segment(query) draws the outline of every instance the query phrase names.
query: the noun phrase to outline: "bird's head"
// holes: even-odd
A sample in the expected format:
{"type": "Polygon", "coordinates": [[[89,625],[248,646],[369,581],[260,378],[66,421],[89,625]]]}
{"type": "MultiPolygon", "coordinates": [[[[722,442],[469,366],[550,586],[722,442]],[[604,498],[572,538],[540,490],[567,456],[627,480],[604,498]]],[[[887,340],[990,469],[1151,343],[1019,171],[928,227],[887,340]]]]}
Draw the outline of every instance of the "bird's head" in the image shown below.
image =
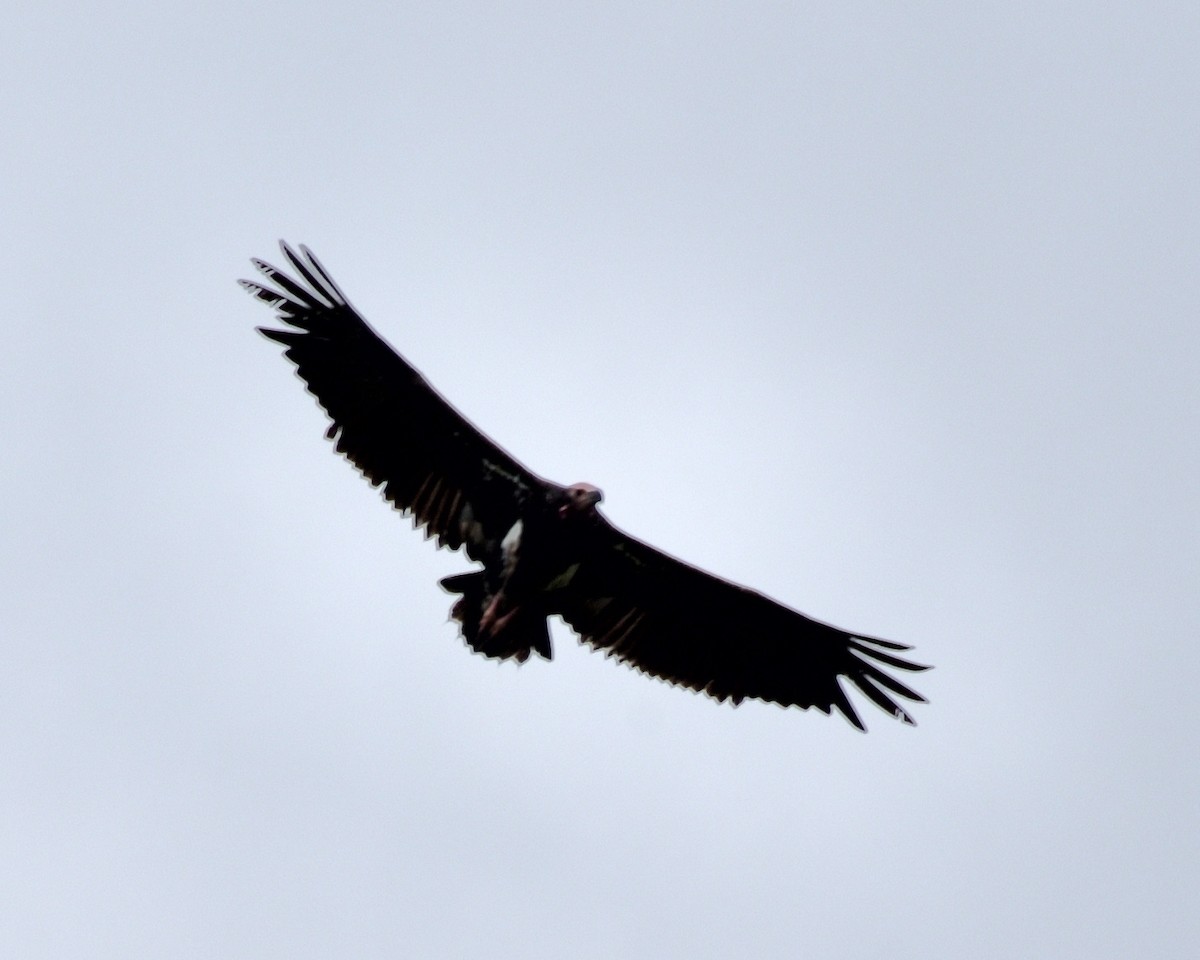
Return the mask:
{"type": "Polygon", "coordinates": [[[591,516],[596,514],[596,505],[602,501],[603,497],[602,491],[590,483],[576,483],[566,488],[563,494],[563,499],[559,509],[559,516],[565,519],[570,516],[591,516]]]}

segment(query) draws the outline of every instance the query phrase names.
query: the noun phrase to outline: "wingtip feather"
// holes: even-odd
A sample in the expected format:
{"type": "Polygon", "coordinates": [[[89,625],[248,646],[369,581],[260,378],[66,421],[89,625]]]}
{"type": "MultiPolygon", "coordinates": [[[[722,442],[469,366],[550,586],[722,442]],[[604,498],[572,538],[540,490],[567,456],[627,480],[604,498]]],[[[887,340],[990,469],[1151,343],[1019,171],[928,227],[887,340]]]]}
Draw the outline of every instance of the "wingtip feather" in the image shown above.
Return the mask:
{"type": "Polygon", "coordinates": [[[292,346],[303,339],[305,335],[292,331],[282,331],[264,327],[256,327],[257,332],[268,339],[288,347],[292,346]]]}
{"type": "Polygon", "coordinates": [[[831,708],[835,708],[859,731],[865,733],[867,729],[839,682],[835,678],[834,685],[835,692],[828,707],[824,708],[827,714],[831,708]]]}
{"type": "Polygon", "coordinates": [[[324,282],[326,286],[326,291],[339,306],[349,306],[348,299],[317,257],[306,245],[300,244],[300,250],[324,282]]]}

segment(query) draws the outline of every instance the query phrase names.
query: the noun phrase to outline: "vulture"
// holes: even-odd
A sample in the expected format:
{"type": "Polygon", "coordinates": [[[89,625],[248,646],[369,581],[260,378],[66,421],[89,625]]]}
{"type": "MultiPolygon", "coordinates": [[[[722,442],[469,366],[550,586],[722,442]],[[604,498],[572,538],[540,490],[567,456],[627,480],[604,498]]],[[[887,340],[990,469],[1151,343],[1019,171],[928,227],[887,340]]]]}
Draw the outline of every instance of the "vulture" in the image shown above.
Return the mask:
{"type": "Polygon", "coordinates": [[[899,701],[925,702],[925,698],[883,668],[908,672],[928,669],[901,656],[907,645],[846,631],[809,617],[758,592],[700,570],[619,530],[599,511],[602,491],[588,482],[562,486],[537,476],[468,421],[370,327],[309,249],[280,244],[293,275],[259,259],[251,260],[267,284],[241,280],[242,287],[272,308],[285,329],[258,329],[279,345],[331,421],[325,436],[396,508],[442,547],[463,550],[478,568],[440,581],[456,599],[450,612],[468,646],[485,657],[524,662],[534,653],[548,660],[552,656],[548,617],[556,614],[589,646],[655,677],[737,705],[747,698],[830,713],[836,709],[859,730],[866,730],[841,681],[887,713],[909,726],[916,723],[899,701]]]}

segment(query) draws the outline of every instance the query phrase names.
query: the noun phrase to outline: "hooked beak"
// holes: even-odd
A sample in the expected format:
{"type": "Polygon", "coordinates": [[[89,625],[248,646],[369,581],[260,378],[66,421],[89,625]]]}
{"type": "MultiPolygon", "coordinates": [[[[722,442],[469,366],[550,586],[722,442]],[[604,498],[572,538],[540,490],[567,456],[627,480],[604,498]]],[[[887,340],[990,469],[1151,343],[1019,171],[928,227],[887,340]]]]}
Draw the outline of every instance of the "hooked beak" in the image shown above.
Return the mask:
{"type": "Polygon", "coordinates": [[[566,498],[559,510],[560,515],[564,517],[572,513],[579,515],[594,515],[596,505],[603,500],[603,493],[591,484],[577,483],[568,488],[566,498]]]}

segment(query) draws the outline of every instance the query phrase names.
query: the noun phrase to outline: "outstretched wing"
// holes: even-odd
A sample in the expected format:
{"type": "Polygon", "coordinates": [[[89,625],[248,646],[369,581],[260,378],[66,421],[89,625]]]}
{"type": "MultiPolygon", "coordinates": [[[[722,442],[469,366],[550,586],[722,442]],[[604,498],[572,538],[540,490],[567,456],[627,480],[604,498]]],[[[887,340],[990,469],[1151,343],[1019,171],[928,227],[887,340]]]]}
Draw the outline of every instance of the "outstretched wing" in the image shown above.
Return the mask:
{"type": "Polygon", "coordinates": [[[866,729],[842,686],[841,677],[886,712],[912,726],[916,723],[896,698],[925,703],[925,698],[882,670],[883,665],[903,672],[928,669],[895,655],[911,648],[891,641],[854,634],[810,618],[759,593],[704,572],[631,537],[604,521],[592,548],[556,601],[562,618],[591,646],[661,679],[707,693],[719,701],[755,698],[787,706],[814,707],[828,714],[835,708],[860,730],[866,729]]]}
{"type": "Polygon", "coordinates": [[[464,546],[472,559],[480,559],[485,543],[499,541],[521,514],[521,506],[530,496],[544,496],[547,485],[483,434],[436,392],[423,376],[378,336],[354,308],[311,251],[301,245],[298,253],[281,241],[281,250],[296,272],[297,279],[261,260],[251,261],[275,288],[244,280],[239,282],[255,297],[275,308],[278,319],[295,329],[278,330],[259,328],[266,337],[285,346],[285,354],[332,421],[326,435],[374,486],[384,485],[385,497],[442,545],[454,548],[464,546]]]}

